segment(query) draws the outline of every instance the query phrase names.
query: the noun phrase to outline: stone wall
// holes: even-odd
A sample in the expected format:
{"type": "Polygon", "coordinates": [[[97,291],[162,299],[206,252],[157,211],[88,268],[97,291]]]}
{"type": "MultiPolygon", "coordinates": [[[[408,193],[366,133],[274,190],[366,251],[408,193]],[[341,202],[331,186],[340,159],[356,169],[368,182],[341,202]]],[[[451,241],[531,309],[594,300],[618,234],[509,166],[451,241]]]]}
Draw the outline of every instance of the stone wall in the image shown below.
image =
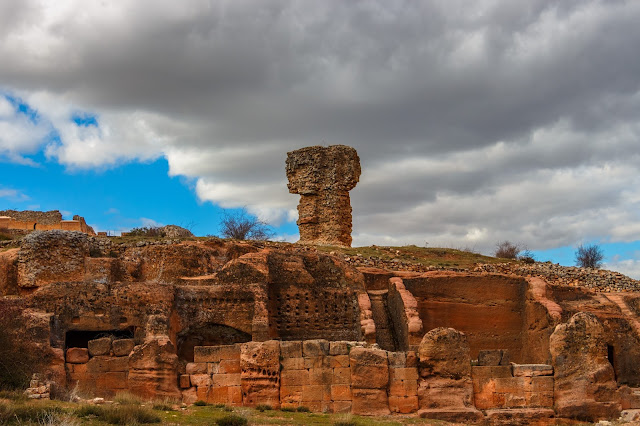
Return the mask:
{"type": "Polygon", "coordinates": [[[43,212],[27,211],[23,212],[9,211],[0,212],[0,229],[6,229],[10,234],[23,235],[35,231],[63,230],[68,231],[77,231],[92,235],[95,235],[93,228],[87,225],[84,218],[77,215],[73,217],[73,220],[63,220],[59,211],[43,212]]]}
{"type": "Polygon", "coordinates": [[[63,220],[62,214],[57,210],[44,212],[40,211],[26,211],[6,210],[2,210],[0,213],[0,217],[5,216],[10,217],[21,222],[31,222],[46,225],[51,225],[59,223],[63,220]]]}
{"type": "MultiPolygon", "coordinates": [[[[388,352],[362,342],[309,340],[305,341],[280,341],[252,342],[230,345],[196,347],[194,362],[187,364],[184,373],[179,378],[183,401],[190,404],[199,400],[214,404],[254,406],[258,404],[268,404],[275,408],[304,406],[315,412],[340,412],[367,415],[409,414],[438,401],[437,414],[453,407],[453,418],[463,412],[451,402],[451,389],[458,389],[461,378],[449,379],[454,384],[447,387],[446,395],[438,396],[442,379],[449,373],[437,369],[421,378],[418,356],[415,351],[388,352]],[[419,387],[425,396],[423,402],[419,403],[419,387]]],[[[480,409],[548,408],[553,406],[553,368],[547,365],[513,365],[491,366],[476,366],[472,368],[473,396],[469,387],[468,402],[480,409]]],[[[465,413],[466,419],[470,413],[480,414],[472,409],[465,413]]]]}

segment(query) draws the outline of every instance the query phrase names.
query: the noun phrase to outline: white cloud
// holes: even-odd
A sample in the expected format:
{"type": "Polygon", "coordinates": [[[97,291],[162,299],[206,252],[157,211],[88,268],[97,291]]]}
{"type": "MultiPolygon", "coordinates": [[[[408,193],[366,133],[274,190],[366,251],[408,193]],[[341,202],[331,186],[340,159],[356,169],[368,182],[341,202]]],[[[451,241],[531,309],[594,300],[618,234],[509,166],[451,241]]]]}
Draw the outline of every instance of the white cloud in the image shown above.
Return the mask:
{"type": "Polygon", "coordinates": [[[619,272],[632,278],[640,280],[640,259],[623,259],[621,260],[615,260],[611,262],[607,263],[603,265],[603,269],[605,269],[619,272]]]}
{"type": "Polygon", "coordinates": [[[140,218],[141,226],[144,227],[159,227],[163,226],[163,224],[153,219],[142,217],[140,218]]]}
{"type": "Polygon", "coordinates": [[[362,160],[362,181],[352,192],[355,243],[473,246],[487,252],[501,239],[525,243],[533,250],[574,244],[585,239],[628,241],[640,239],[640,184],[637,172],[640,162],[640,57],[636,54],[640,38],[640,2],[559,2],[544,0],[522,4],[509,1],[387,2],[326,2],[143,1],[124,3],[18,0],[0,4],[0,87],[24,100],[39,113],[35,123],[0,96],[0,155],[14,161],[28,161],[28,155],[40,149],[52,130],[60,136],[46,147],[48,157],[71,168],[99,168],[166,157],[172,174],[191,178],[198,198],[229,208],[246,206],[248,211],[276,224],[296,219],[298,196],[287,192],[284,168],[286,152],[303,146],[340,143],[357,147],[362,160]],[[79,112],[96,116],[97,126],[77,126],[72,117],[79,112]]]}

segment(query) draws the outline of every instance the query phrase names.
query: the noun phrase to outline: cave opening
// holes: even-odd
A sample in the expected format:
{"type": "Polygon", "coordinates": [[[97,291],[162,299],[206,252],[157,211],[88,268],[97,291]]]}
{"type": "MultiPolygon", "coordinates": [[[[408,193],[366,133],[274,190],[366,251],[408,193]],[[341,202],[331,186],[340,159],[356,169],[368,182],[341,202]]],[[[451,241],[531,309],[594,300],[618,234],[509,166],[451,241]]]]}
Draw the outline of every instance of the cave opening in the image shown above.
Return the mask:
{"type": "Polygon", "coordinates": [[[65,349],[70,348],[87,348],[89,340],[92,340],[104,337],[112,337],[116,339],[121,339],[134,338],[135,328],[132,326],[124,329],[114,330],[70,330],[65,333],[65,349]]]}

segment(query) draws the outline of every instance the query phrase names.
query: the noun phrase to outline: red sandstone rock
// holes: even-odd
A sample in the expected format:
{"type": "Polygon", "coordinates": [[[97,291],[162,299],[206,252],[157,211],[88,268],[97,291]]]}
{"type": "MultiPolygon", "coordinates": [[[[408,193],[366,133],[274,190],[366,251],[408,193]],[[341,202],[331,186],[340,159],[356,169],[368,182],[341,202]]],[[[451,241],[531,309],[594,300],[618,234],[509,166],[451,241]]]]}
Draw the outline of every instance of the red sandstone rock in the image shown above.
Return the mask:
{"type": "Polygon", "coordinates": [[[345,246],[349,247],[351,243],[352,216],[349,195],[348,191],[354,188],[358,181],[361,171],[357,152],[353,148],[341,145],[335,145],[327,147],[315,146],[301,149],[287,153],[286,172],[289,182],[288,187],[290,192],[302,195],[298,207],[299,218],[297,222],[299,227],[300,235],[300,242],[304,243],[345,246]]]}
{"type": "Polygon", "coordinates": [[[473,390],[471,378],[469,346],[465,334],[450,328],[436,328],[427,333],[420,344],[419,353],[420,364],[419,368],[420,378],[418,390],[418,394],[421,417],[432,418],[451,421],[469,420],[482,418],[482,414],[473,407],[473,390]]]}
{"type": "Polygon", "coordinates": [[[602,419],[617,418],[621,410],[619,397],[616,393],[616,384],[613,368],[607,357],[607,344],[603,327],[595,315],[588,313],[578,313],[572,317],[568,323],[558,325],[550,339],[550,348],[554,370],[555,386],[555,402],[556,412],[559,416],[591,421],[602,419]]]}
{"type": "Polygon", "coordinates": [[[66,363],[78,364],[87,363],[89,360],[89,354],[88,349],[84,348],[68,348],[66,354],[66,363]]]}
{"type": "Polygon", "coordinates": [[[115,356],[128,356],[134,348],[135,344],[133,339],[117,339],[112,342],[112,349],[115,356]]]}
{"type": "Polygon", "coordinates": [[[350,359],[351,377],[351,383],[354,388],[369,389],[386,389],[389,379],[389,372],[386,351],[375,349],[356,347],[351,350],[349,355],[350,359]]]}
{"type": "Polygon", "coordinates": [[[111,343],[112,339],[108,337],[97,339],[88,341],[88,348],[90,356],[109,355],[111,351],[111,343]]]}
{"type": "Polygon", "coordinates": [[[254,406],[261,403],[279,407],[280,403],[280,346],[278,341],[268,341],[266,342],[250,342],[242,344],[241,349],[240,365],[242,370],[241,377],[243,405],[254,406]]]}
{"type": "Polygon", "coordinates": [[[180,392],[177,386],[177,377],[176,373],[178,360],[175,348],[169,340],[153,340],[135,347],[129,358],[129,364],[128,387],[132,392],[145,398],[153,399],[170,398],[180,398],[180,392]]]}

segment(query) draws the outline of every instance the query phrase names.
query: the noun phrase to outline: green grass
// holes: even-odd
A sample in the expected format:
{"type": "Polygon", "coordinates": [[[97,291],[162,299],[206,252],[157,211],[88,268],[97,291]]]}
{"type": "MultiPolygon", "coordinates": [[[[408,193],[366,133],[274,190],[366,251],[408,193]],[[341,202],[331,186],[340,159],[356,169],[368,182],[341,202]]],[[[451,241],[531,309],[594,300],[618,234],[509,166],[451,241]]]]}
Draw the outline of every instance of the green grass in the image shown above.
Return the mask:
{"type": "Polygon", "coordinates": [[[482,255],[471,251],[448,248],[440,248],[420,247],[412,245],[398,247],[384,246],[370,246],[364,247],[344,248],[328,246],[318,246],[317,249],[323,252],[333,252],[351,256],[351,257],[361,255],[363,259],[377,258],[384,261],[389,261],[397,259],[403,262],[425,266],[433,266],[447,268],[469,268],[478,263],[501,263],[506,260],[482,255]]]}

